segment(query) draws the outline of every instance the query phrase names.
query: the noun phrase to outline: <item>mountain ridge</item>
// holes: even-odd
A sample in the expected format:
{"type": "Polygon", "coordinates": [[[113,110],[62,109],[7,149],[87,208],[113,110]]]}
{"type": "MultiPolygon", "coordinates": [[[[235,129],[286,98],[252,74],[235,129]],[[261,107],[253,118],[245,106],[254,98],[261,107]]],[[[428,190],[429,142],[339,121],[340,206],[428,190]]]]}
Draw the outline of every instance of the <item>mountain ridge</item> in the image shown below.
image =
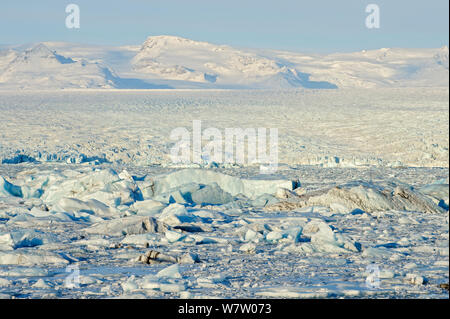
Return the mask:
{"type": "Polygon", "coordinates": [[[104,47],[100,46],[89,46],[60,42],[43,42],[25,49],[21,47],[3,47],[0,51],[0,89],[67,88],[135,89],[174,88],[210,89],[214,88],[271,89],[308,88],[319,89],[394,87],[421,87],[448,86],[448,45],[435,49],[416,49],[386,48],[348,53],[316,54],[305,54],[285,51],[246,49],[237,49],[227,45],[220,45],[173,36],[162,35],[149,37],[139,46],[104,47]]]}

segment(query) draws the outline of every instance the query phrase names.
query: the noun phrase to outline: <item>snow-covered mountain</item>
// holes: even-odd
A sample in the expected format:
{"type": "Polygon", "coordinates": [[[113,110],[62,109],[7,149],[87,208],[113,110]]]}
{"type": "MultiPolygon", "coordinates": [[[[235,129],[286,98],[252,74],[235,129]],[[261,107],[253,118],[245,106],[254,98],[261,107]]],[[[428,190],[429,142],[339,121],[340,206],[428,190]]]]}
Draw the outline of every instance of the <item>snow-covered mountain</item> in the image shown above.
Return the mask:
{"type": "Polygon", "coordinates": [[[155,36],[147,39],[136,56],[132,60],[133,68],[136,72],[144,73],[153,77],[166,79],[206,83],[212,83],[220,85],[240,85],[246,87],[273,87],[278,88],[301,87],[304,81],[298,74],[296,69],[279,63],[273,59],[267,58],[254,53],[235,49],[228,46],[211,44],[206,42],[200,42],[173,36],[155,36]]]}
{"type": "Polygon", "coordinates": [[[377,50],[363,51],[351,53],[339,53],[321,56],[309,55],[304,55],[288,52],[280,52],[272,53],[281,61],[291,65],[305,73],[310,74],[310,79],[314,81],[326,81],[334,84],[340,88],[350,88],[359,87],[363,88],[382,87],[432,87],[449,85],[449,66],[448,57],[449,53],[448,46],[437,49],[414,49],[384,48],[377,50]]]}
{"type": "Polygon", "coordinates": [[[80,45],[71,43],[49,42],[39,44],[24,50],[20,47],[0,47],[0,88],[130,88],[137,89],[160,88],[259,88],[280,89],[301,87],[306,88],[363,88],[386,87],[427,87],[448,86],[449,67],[447,46],[436,49],[383,49],[350,53],[339,53],[324,55],[269,50],[237,49],[224,45],[219,45],[172,36],[151,36],[140,46],[109,47],[80,45]]]}
{"type": "Polygon", "coordinates": [[[9,50],[4,53],[0,59],[0,87],[39,88],[112,88],[116,86],[114,82],[116,76],[110,68],[97,62],[90,62],[84,59],[74,60],[72,58],[62,56],[51,50],[45,44],[39,44],[20,53],[9,50]]]}

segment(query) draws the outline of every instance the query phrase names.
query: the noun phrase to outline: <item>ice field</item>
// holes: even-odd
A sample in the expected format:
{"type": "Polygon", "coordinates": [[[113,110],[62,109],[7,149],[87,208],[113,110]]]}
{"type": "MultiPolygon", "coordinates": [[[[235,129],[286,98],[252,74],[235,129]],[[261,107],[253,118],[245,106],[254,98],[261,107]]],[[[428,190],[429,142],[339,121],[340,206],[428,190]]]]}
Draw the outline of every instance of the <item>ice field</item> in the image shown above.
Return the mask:
{"type": "Polygon", "coordinates": [[[449,171],[449,87],[417,87],[325,90],[96,90],[0,91],[0,298],[407,298],[448,298],[448,290],[440,286],[449,282],[449,171]],[[179,126],[192,131],[193,120],[202,120],[202,128],[278,128],[278,170],[272,174],[260,174],[259,165],[194,164],[175,165],[168,156],[173,143],[169,133],[179,126]]]}

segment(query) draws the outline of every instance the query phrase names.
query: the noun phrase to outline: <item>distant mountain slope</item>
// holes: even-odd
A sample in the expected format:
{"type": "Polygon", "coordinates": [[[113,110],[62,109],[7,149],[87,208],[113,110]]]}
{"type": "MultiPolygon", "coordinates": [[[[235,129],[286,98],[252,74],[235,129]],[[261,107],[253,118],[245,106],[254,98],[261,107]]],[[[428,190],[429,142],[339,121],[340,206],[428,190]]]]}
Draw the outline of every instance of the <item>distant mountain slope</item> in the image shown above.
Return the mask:
{"type": "Polygon", "coordinates": [[[310,75],[310,79],[316,81],[327,81],[336,85],[340,88],[351,88],[358,87],[362,88],[381,87],[416,87],[449,86],[449,77],[448,46],[438,49],[403,49],[389,48],[351,53],[339,53],[321,56],[311,55],[305,55],[289,52],[272,52],[273,56],[297,69],[310,75]]]}
{"type": "MultiPolygon", "coordinates": [[[[263,88],[286,88],[307,86],[309,81],[307,78],[300,76],[296,70],[280,63],[273,59],[267,58],[254,53],[238,50],[228,46],[211,44],[206,42],[200,42],[173,36],[156,36],[148,38],[132,61],[133,68],[136,72],[146,74],[156,78],[206,83],[213,83],[219,85],[240,85],[244,87],[263,88]]],[[[323,87],[335,87],[331,84],[323,83],[323,87]]]]}
{"type": "Polygon", "coordinates": [[[8,59],[10,63],[3,63],[3,67],[0,74],[0,85],[5,86],[14,86],[22,88],[111,88],[115,87],[114,78],[116,77],[113,71],[107,67],[99,63],[94,63],[84,60],[74,61],[76,60],[59,55],[43,44],[39,44],[21,53],[9,53],[8,59]]]}
{"type": "Polygon", "coordinates": [[[318,54],[307,54],[270,50],[240,49],[172,36],[151,36],[140,46],[107,47],[56,42],[48,42],[39,44],[27,49],[22,46],[12,47],[4,46],[0,53],[0,89],[7,88],[39,89],[44,88],[115,88],[138,89],[166,88],[199,89],[224,88],[265,89],[310,88],[320,89],[341,88],[411,87],[440,87],[449,85],[449,63],[447,46],[437,49],[383,49],[350,53],[318,54]]]}

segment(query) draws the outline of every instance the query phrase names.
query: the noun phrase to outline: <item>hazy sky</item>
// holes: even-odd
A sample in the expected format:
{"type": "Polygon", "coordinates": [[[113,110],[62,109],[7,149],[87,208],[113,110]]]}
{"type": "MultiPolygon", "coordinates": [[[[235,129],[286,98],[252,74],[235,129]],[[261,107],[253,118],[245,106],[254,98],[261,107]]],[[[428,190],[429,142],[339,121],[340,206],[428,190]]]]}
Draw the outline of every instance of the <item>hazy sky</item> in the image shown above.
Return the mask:
{"type": "Polygon", "coordinates": [[[38,1],[12,0],[0,0],[0,44],[20,44],[44,41],[62,41],[95,44],[122,45],[127,44],[140,44],[150,35],[174,35],[221,44],[227,44],[239,47],[285,49],[289,50],[326,52],[335,51],[350,51],[388,47],[414,47],[419,48],[448,46],[449,28],[449,0],[340,0],[312,0],[308,1],[296,0],[227,0],[223,1],[213,0],[82,0],[42,0],[38,1]],[[80,6],[80,29],[67,29],[65,23],[66,15],[65,8],[70,2],[80,6]],[[366,14],[365,9],[370,2],[380,6],[380,29],[368,29],[365,25],[366,14]]]}

